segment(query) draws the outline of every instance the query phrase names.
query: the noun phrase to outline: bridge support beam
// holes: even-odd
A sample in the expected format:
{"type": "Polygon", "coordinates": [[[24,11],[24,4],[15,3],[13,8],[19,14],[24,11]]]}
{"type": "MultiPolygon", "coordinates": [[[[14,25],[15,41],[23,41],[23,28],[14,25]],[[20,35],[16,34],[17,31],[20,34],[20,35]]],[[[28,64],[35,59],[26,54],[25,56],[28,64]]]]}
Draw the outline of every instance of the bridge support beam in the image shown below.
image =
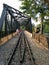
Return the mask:
{"type": "Polygon", "coordinates": [[[7,16],[6,14],[5,23],[5,35],[7,35],[7,16]]]}
{"type": "Polygon", "coordinates": [[[32,33],[32,29],[31,18],[28,18],[28,21],[26,25],[25,24],[26,30],[27,30],[32,33]]]}
{"type": "Polygon", "coordinates": [[[28,19],[30,27],[30,32],[32,32],[32,29],[31,18],[28,19]]]}
{"type": "Polygon", "coordinates": [[[12,28],[13,29],[12,23],[13,19],[11,15],[11,24],[10,22],[11,26],[11,33],[13,32],[12,28]]]}

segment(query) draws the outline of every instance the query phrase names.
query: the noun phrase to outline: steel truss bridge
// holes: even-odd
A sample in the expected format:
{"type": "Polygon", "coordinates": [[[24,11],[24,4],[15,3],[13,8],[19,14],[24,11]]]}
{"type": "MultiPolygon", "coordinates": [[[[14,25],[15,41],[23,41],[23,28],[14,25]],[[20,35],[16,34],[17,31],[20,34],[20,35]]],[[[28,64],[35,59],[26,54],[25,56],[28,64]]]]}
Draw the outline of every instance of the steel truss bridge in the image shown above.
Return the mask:
{"type": "Polygon", "coordinates": [[[17,28],[20,29],[20,26],[23,25],[25,26],[25,29],[31,32],[32,30],[31,18],[28,17],[24,14],[18,10],[6,4],[3,4],[3,9],[2,14],[0,20],[0,37],[2,37],[11,33],[15,32],[17,28]]]}

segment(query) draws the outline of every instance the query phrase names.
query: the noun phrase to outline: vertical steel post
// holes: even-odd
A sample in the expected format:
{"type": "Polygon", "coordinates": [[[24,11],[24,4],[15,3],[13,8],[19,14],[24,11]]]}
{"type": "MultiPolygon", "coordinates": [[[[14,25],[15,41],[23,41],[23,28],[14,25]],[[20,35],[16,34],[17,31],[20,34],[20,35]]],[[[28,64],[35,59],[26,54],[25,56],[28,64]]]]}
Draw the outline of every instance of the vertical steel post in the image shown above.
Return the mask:
{"type": "Polygon", "coordinates": [[[5,21],[5,35],[7,35],[7,16],[6,14],[5,21]]]}
{"type": "Polygon", "coordinates": [[[12,28],[13,30],[12,25],[12,15],[11,18],[11,33],[13,32],[12,28]]]}
{"type": "Polygon", "coordinates": [[[28,25],[29,23],[29,28],[30,30],[28,31],[32,32],[32,26],[31,21],[31,17],[27,20],[29,21],[28,25]]]}

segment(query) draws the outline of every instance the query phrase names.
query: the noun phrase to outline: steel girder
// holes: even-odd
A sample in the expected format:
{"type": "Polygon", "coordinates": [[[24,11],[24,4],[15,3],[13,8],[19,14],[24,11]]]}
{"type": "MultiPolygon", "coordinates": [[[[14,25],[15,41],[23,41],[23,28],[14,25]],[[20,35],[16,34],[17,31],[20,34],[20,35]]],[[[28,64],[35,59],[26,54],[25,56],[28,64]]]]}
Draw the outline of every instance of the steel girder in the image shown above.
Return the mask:
{"type": "Polygon", "coordinates": [[[16,30],[17,28],[20,28],[20,25],[23,24],[27,27],[28,23],[30,28],[29,28],[31,30],[31,19],[29,18],[21,12],[20,11],[12,7],[7,5],[7,4],[3,4],[4,7],[3,7],[3,12],[2,12],[1,19],[0,19],[0,31],[2,31],[2,25],[3,25],[4,19],[6,21],[5,24],[7,24],[7,25],[5,25],[6,28],[5,29],[7,33],[7,26],[9,27],[9,30],[11,29],[11,33],[13,30],[16,30]],[[7,19],[6,19],[8,14],[9,13],[11,17],[11,23],[10,23],[10,26],[7,19]],[[12,19],[14,19],[14,22],[12,22],[12,19]],[[26,21],[26,24],[24,23],[26,21]],[[6,20],[7,20],[7,21],[6,20]]]}
{"type": "Polygon", "coordinates": [[[0,21],[0,31],[1,33],[3,23],[6,17],[7,13],[6,8],[3,7],[3,10],[0,21]]]}

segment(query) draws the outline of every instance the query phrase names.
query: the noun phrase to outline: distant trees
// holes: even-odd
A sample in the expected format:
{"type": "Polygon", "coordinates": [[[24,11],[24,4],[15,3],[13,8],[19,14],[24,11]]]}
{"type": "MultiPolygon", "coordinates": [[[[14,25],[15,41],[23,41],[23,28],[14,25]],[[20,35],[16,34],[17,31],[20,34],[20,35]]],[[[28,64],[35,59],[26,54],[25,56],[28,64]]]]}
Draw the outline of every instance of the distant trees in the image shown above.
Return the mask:
{"type": "MultiPolygon", "coordinates": [[[[47,35],[49,35],[49,22],[47,21],[48,22],[44,22],[43,27],[44,28],[43,33],[47,35]]],[[[39,24],[36,26],[36,30],[37,28],[41,29],[41,24],[39,24]]]]}
{"type": "Polygon", "coordinates": [[[48,35],[49,31],[49,25],[45,25],[44,33],[47,33],[48,35]]]}
{"type": "Polygon", "coordinates": [[[28,14],[28,17],[32,17],[37,20],[39,16],[39,18],[40,18],[41,22],[41,32],[43,35],[43,27],[44,29],[43,25],[45,21],[45,19],[46,21],[48,16],[49,18],[49,7],[46,2],[46,5],[44,1],[45,0],[19,0],[22,1],[22,6],[20,8],[23,10],[23,14],[24,12],[27,16],[28,14]],[[39,15],[38,17],[38,13],[39,15]]]}
{"type": "Polygon", "coordinates": [[[44,33],[45,33],[49,34],[49,19],[45,21],[44,24],[44,33]]]}
{"type": "Polygon", "coordinates": [[[36,25],[32,24],[32,33],[34,30],[35,26],[36,25]]]}

